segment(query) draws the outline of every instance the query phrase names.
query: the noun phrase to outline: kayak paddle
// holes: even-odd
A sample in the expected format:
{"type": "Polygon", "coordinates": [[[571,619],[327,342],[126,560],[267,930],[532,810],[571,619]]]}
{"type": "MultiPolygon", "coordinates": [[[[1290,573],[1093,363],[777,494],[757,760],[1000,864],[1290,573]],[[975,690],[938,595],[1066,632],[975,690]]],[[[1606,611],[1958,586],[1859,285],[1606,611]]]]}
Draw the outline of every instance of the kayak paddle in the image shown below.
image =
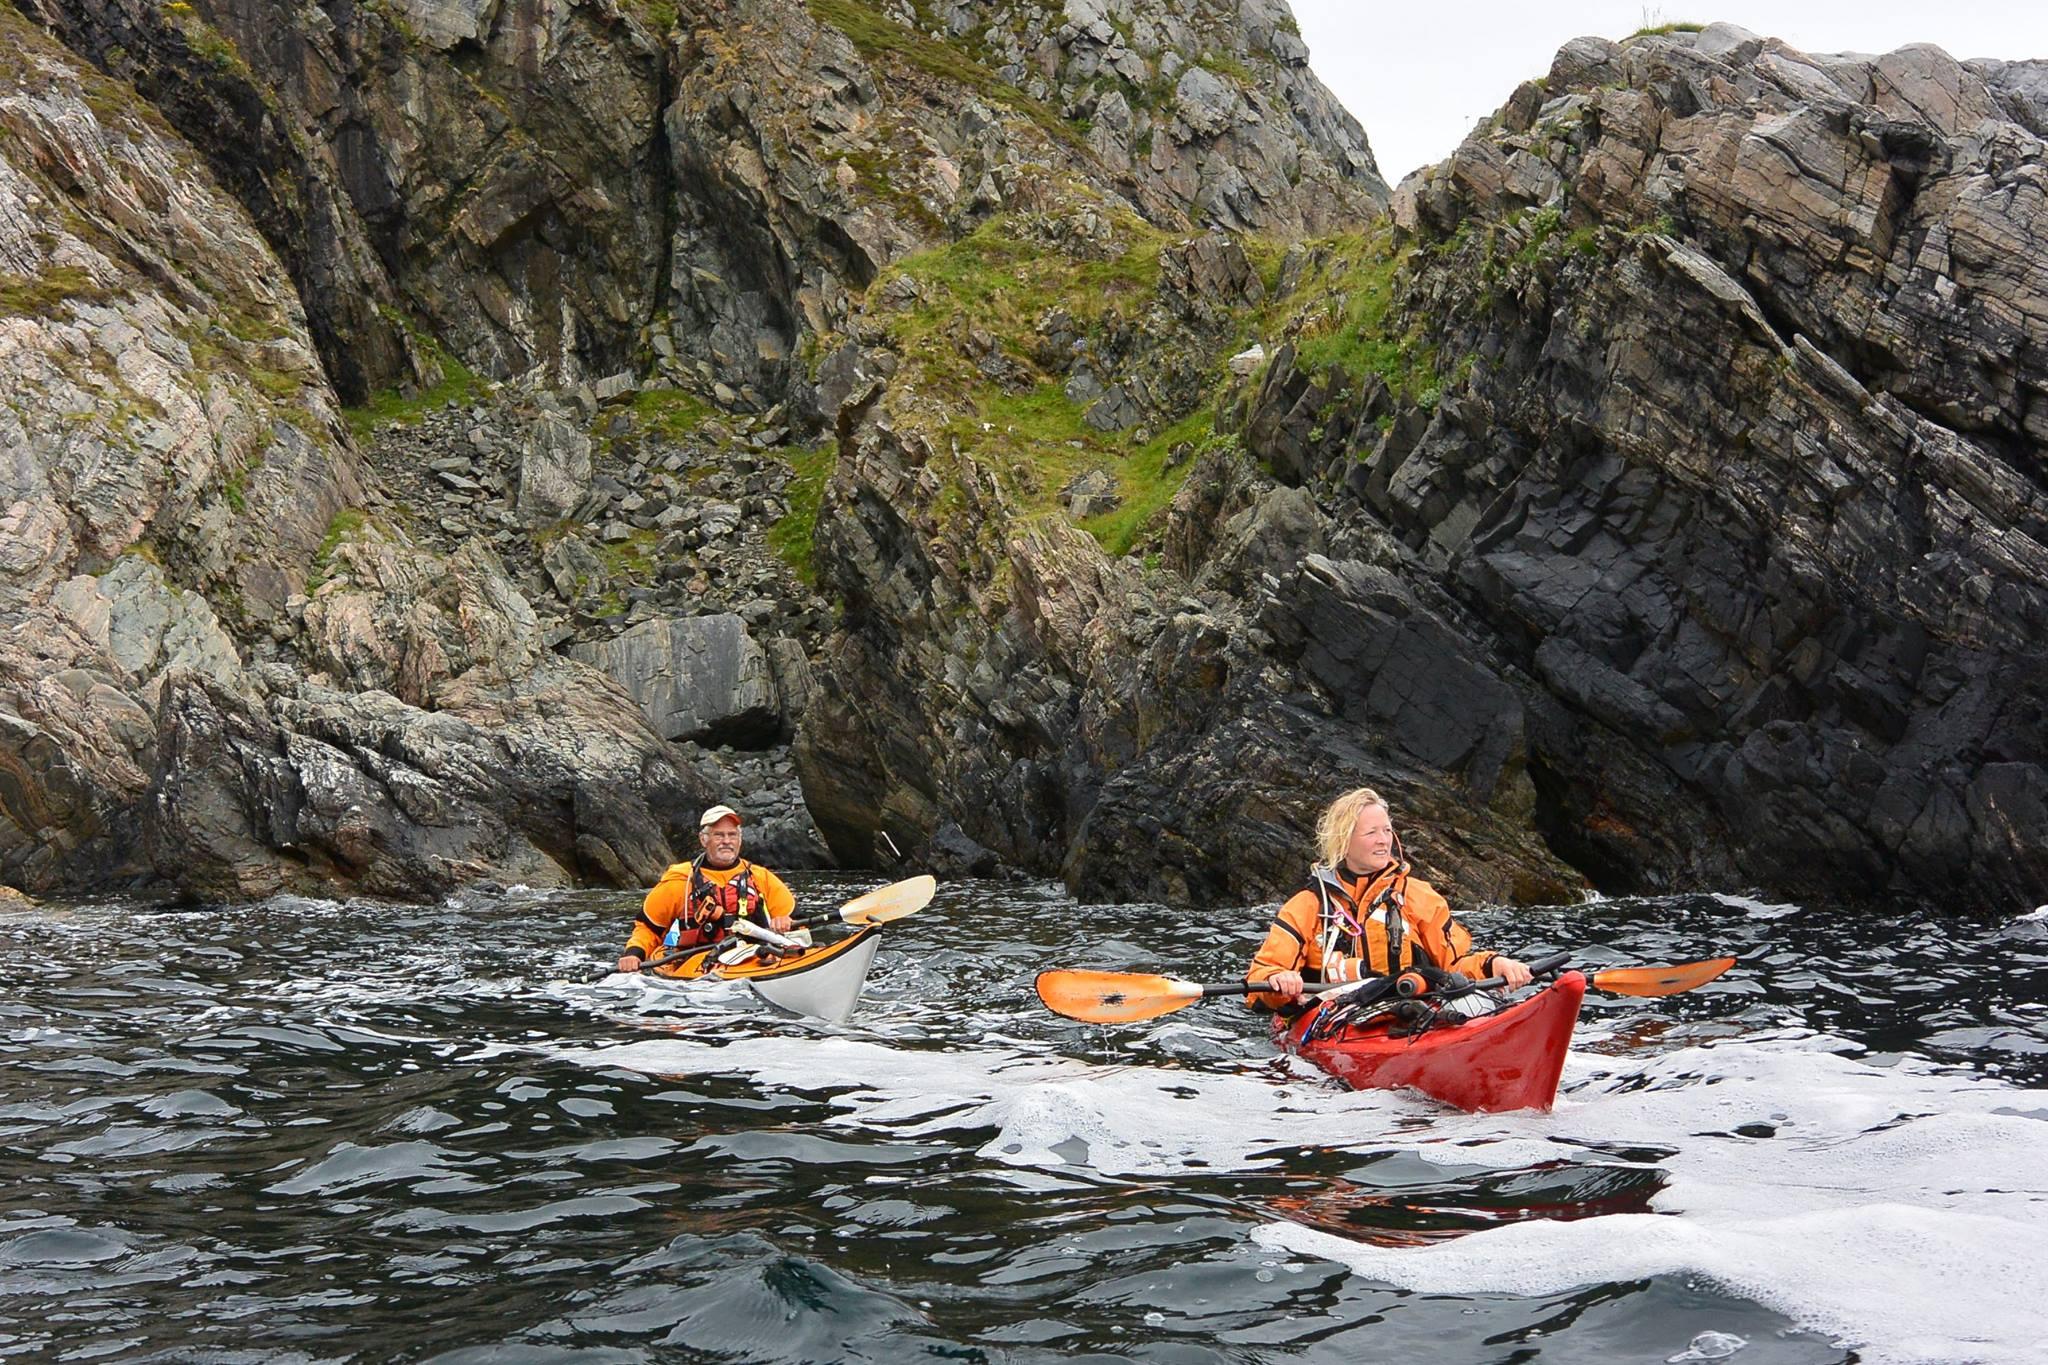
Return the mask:
{"type": "MultiPolygon", "coordinates": [[[[1134,1022],[1166,1015],[1203,999],[1261,993],[1265,986],[1248,982],[1198,983],[1161,975],[1051,969],[1038,975],[1035,986],[1040,999],[1052,1012],[1086,1023],[1134,1022]]],[[[1631,996],[1663,996],[1705,985],[1733,965],[1733,957],[1662,967],[1602,969],[1589,974],[1589,983],[1603,990],[1631,996]]],[[[1304,983],[1304,995],[1354,989],[1377,978],[1360,983],[1304,983]]],[[[1533,973],[1541,975],[1561,968],[1568,955],[1559,954],[1530,965],[1533,973]]],[[[1501,977],[1490,977],[1444,995],[1507,985],[1501,977]]]]}
{"type": "Polygon", "coordinates": [[[921,875],[885,886],[864,894],[844,904],[837,912],[839,918],[847,923],[857,925],[884,924],[906,917],[925,907],[935,895],[936,881],[932,875],[921,875]]]}

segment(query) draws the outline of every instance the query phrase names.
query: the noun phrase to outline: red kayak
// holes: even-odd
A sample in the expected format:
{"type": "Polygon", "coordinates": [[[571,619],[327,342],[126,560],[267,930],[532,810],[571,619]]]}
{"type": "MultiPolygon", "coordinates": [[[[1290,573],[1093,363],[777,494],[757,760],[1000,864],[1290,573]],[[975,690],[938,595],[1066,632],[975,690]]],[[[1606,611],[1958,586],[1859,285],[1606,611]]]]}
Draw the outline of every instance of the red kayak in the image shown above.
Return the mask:
{"type": "Polygon", "coordinates": [[[1313,1007],[1285,1028],[1284,1046],[1356,1089],[1410,1088],[1462,1110],[1481,1112],[1551,1108],[1587,982],[1582,973],[1567,970],[1548,988],[1499,1012],[1402,1036],[1390,1035],[1391,1018],[1384,1015],[1302,1042],[1321,1010],[1313,1007]]]}

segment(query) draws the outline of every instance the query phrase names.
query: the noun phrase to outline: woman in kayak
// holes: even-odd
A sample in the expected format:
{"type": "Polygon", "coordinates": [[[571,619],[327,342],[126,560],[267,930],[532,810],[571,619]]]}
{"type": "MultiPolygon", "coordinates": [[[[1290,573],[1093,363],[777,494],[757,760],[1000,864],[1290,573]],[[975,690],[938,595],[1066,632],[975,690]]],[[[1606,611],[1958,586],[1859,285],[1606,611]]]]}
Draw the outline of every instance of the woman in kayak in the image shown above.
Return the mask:
{"type": "Polygon", "coordinates": [[[738,918],[749,918],[779,932],[787,932],[793,925],[794,896],[787,886],[772,872],[741,859],[741,818],[731,807],[720,804],[706,809],[700,820],[701,855],[690,862],[671,866],[646,898],[616,969],[627,973],[639,971],[644,960],[658,950],[687,950],[719,942],[738,918]]]}
{"type": "Polygon", "coordinates": [[[1246,998],[1254,1009],[1298,1013],[1304,982],[1357,980],[1419,967],[1477,978],[1500,976],[1510,987],[1528,984],[1532,975],[1525,964],[1507,956],[1473,949],[1470,933],[1452,917],[1446,900],[1426,882],[1414,876],[1401,852],[1386,802],[1372,789],[1358,788],[1339,797],[1323,815],[1317,831],[1320,857],[1307,885],[1283,903],[1247,973],[1247,981],[1271,988],[1246,998]]]}

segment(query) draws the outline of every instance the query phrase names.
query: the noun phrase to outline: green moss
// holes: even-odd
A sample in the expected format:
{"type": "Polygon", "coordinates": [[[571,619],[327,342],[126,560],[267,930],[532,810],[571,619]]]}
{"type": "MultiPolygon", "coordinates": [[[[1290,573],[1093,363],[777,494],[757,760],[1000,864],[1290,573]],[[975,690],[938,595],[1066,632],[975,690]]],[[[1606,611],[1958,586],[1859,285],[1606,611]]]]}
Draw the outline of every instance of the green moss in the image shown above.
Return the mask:
{"type": "Polygon", "coordinates": [[[470,402],[487,392],[487,382],[429,339],[420,339],[421,346],[440,367],[442,379],[430,388],[410,395],[401,389],[388,390],[372,397],[364,406],[345,410],[345,418],[358,440],[367,439],[378,429],[394,425],[414,425],[428,412],[452,402],[470,402]]]}
{"type": "Polygon", "coordinates": [[[1214,73],[1232,80],[1247,88],[1256,88],[1257,79],[1248,67],[1234,55],[1221,52],[1206,52],[1197,59],[1197,64],[1214,73]]]}
{"type": "Polygon", "coordinates": [[[1555,207],[1547,207],[1535,213],[1530,220],[1528,236],[1523,246],[1517,251],[1514,259],[1519,263],[1532,264],[1537,260],[1543,244],[1562,227],[1562,211],[1555,207]]]}
{"type": "Polygon", "coordinates": [[[678,388],[659,388],[636,392],[629,405],[639,427],[650,434],[675,442],[683,440],[713,414],[711,407],[693,394],[678,388]]]}
{"type": "Polygon", "coordinates": [[[1310,373],[1334,369],[1356,383],[1371,374],[1380,376],[1397,395],[1430,407],[1442,389],[1436,369],[1434,348],[1423,337],[1419,320],[1394,321],[1393,304],[1397,280],[1410,252],[1396,246],[1384,228],[1370,237],[1339,238],[1326,245],[1327,259],[1304,283],[1295,298],[1326,299],[1329,303],[1306,320],[1297,340],[1297,362],[1310,373]]]}
{"type": "Polygon", "coordinates": [[[1116,470],[1120,503],[1114,510],[1080,523],[1109,555],[1126,555],[1164,511],[1185,482],[1194,460],[1187,460],[1170,469],[1166,467],[1175,447],[1191,442],[1202,447],[1235,438],[1217,438],[1209,410],[1195,412],[1171,426],[1132,453],[1116,470]]]}
{"type": "Polygon", "coordinates": [[[263,463],[260,454],[230,473],[223,481],[222,488],[223,498],[238,516],[246,512],[246,493],[248,477],[263,463]]]}
{"type": "Polygon", "coordinates": [[[914,175],[895,148],[884,144],[840,153],[837,158],[852,169],[860,189],[867,197],[885,202],[935,235],[946,235],[946,223],[916,192],[914,175]]]}
{"type": "Polygon", "coordinates": [[[768,529],[767,538],[770,546],[807,585],[815,585],[816,577],[812,560],[816,523],[825,486],[836,464],[837,444],[828,443],[817,448],[795,452],[789,460],[796,474],[786,489],[789,512],[768,529]]]}
{"type": "Polygon", "coordinates": [[[1673,22],[1640,28],[1628,36],[1634,38],[1649,36],[1662,36],[1680,32],[1696,33],[1703,31],[1705,25],[1695,22],[1673,22]]]}
{"type": "Polygon", "coordinates": [[[110,293],[97,284],[83,268],[72,266],[53,266],[33,278],[0,272],[0,315],[48,316],[65,303],[78,302],[101,304],[109,301],[110,293]]]}
{"type": "Polygon", "coordinates": [[[306,593],[310,594],[328,579],[334,553],[344,542],[355,540],[369,523],[367,514],[360,509],[351,507],[337,512],[331,520],[313,557],[305,587],[306,593]]]}
{"type": "Polygon", "coordinates": [[[957,322],[968,323],[1022,348],[1042,315],[1057,305],[1085,322],[1099,317],[1111,306],[1139,301],[1156,290],[1160,275],[1160,252],[1171,239],[1131,215],[1117,221],[1127,248],[1111,259],[1078,261],[1017,237],[1014,222],[994,218],[963,239],[907,259],[897,268],[919,284],[924,301],[899,319],[891,329],[907,346],[927,342],[957,322]]]}
{"type": "Polygon", "coordinates": [[[647,28],[657,36],[666,36],[677,27],[679,11],[675,0],[641,0],[629,7],[631,12],[641,19],[647,28]]]}

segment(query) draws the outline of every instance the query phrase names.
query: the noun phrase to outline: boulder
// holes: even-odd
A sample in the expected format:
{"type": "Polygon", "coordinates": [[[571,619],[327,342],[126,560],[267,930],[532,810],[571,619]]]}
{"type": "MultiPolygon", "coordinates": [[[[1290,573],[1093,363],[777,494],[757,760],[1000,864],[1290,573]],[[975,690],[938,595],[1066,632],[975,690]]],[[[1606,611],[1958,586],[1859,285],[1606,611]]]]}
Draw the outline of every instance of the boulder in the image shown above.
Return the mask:
{"type": "Polygon", "coordinates": [[[775,741],[785,725],[767,652],[752,638],[740,616],[730,614],[687,618],[662,618],[643,622],[611,640],[574,646],[568,652],[613,678],[637,702],[650,725],[666,739],[745,748],[761,748],[775,741]]]}
{"type": "Polygon", "coordinates": [[[519,460],[516,510],[529,526],[546,525],[569,517],[590,492],[592,472],[590,439],[580,429],[559,415],[548,413],[540,415],[528,430],[519,460]]]}

